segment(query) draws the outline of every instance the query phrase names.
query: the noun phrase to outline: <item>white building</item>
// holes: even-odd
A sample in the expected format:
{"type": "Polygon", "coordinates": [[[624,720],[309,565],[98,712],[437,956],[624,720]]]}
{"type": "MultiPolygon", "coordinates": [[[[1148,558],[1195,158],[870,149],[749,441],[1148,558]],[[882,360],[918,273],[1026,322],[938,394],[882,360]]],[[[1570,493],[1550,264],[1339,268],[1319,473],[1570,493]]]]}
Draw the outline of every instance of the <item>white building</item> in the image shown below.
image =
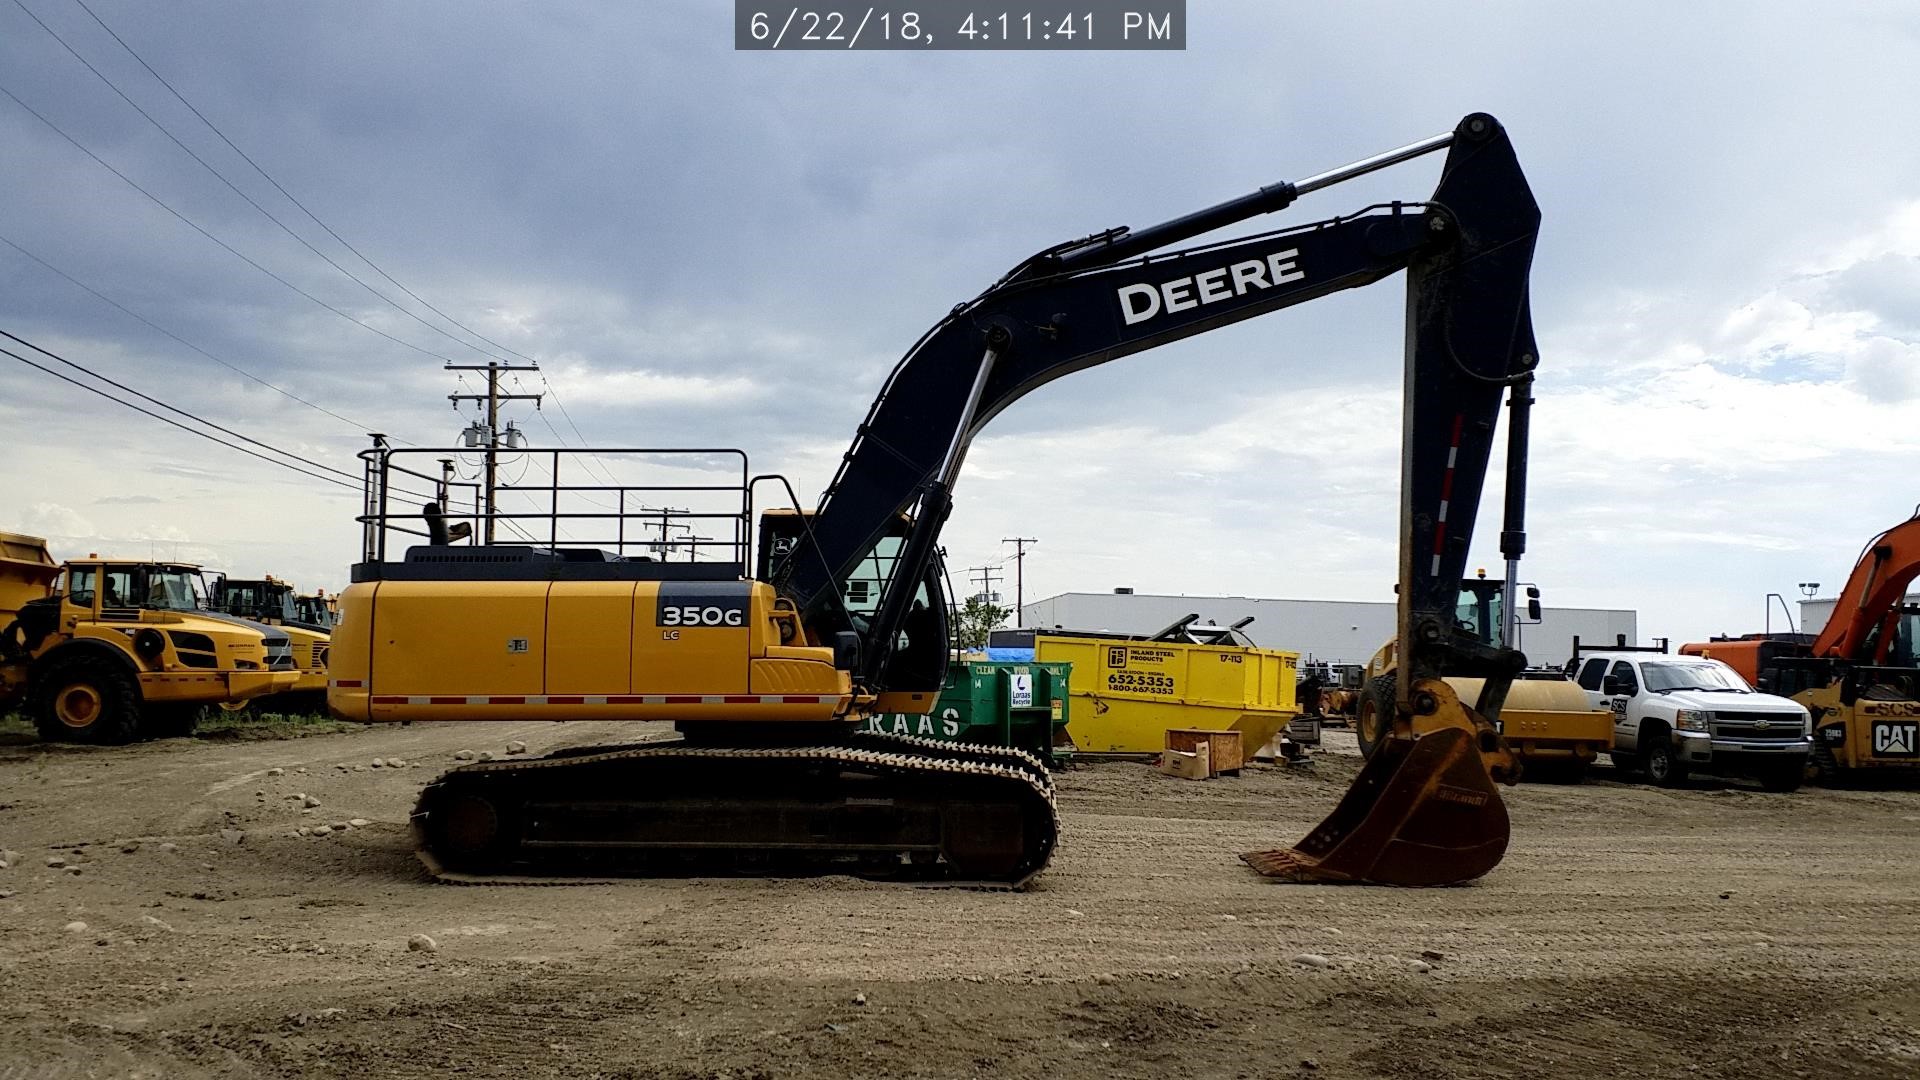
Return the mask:
{"type": "MultiPolygon", "coordinates": [[[[1363,663],[1394,634],[1395,606],[1392,602],[1330,601],[1268,598],[1107,593],[1064,593],[1025,605],[1020,626],[1151,635],[1193,612],[1203,621],[1227,625],[1251,615],[1255,617],[1243,630],[1259,646],[1298,652],[1304,659],[1337,663],[1363,663]]],[[[1546,606],[1540,624],[1522,625],[1519,646],[1535,664],[1560,664],[1570,657],[1575,634],[1585,643],[1610,643],[1623,634],[1628,643],[1637,643],[1637,612],[1624,609],[1562,608],[1546,606]]]]}
{"type": "MultiPolygon", "coordinates": [[[[1816,635],[1820,634],[1830,619],[1833,611],[1838,602],[1838,597],[1828,597],[1800,601],[1800,625],[1796,628],[1799,632],[1816,635]]],[[[1920,593],[1909,593],[1903,600],[1906,605],[1920,605],[1920,593]]],[[[1776,624],[1774,629],[1780,629],[1776,624]]]]}

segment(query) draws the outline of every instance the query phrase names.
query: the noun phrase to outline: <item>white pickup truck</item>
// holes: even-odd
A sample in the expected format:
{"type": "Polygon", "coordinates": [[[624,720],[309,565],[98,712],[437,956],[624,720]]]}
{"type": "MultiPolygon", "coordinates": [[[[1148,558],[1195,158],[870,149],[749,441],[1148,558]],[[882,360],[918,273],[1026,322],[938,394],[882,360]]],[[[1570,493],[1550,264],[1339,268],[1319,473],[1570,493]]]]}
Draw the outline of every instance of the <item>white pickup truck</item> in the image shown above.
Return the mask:
{"type": "Polygon", "coordinates": [[[1662,786],[1680,786],[1691,771],[1753,777],[1768,791],[1789,792],[1801,786],[1812,745],[1809,711],[1792,699],[1756,692],[1730,666],[1712,659],[1671,655],[1651,649],[1578,650],[1576,681],[1596,706],[1613,710],[1614,736],[1611,760],[1622,771],[1644,770],[1650,780],[1662,786]]]}

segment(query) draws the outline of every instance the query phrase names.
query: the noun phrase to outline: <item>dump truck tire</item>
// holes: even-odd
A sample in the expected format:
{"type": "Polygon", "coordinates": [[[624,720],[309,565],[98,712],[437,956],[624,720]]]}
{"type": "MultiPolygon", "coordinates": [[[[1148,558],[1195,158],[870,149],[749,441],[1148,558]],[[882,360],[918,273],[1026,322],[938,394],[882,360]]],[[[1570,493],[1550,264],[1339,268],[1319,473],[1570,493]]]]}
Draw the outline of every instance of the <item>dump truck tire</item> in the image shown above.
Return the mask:
{"type": "Polygon", "coordinates": [[[137,738],[141,711],[141,696],[136,678],[110,659],[82,656],[72,656],[55,659],[44,671],[35,676],[28,709],[42,740],[107,745],[126,744],[137,738]]]}
{"type": "Polygon", "coordinates": [[[191,737],[196,730],[201,708],[198,704],[187,705],[173,704],[161,705],[149,703],[144,710],[140,726],[142,738],[162,738],[191,737]]]}

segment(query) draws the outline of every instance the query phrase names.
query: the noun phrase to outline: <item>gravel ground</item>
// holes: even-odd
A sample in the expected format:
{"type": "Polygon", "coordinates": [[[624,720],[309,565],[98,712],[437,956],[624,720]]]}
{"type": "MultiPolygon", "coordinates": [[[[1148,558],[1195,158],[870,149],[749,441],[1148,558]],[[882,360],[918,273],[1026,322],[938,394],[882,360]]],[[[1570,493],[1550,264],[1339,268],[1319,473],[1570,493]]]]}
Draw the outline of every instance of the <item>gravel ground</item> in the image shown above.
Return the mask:
{"type": "Polygon", "coordinates": [[[632,741],[646,725],[414,725],[267,743],[170,741],[108,750],[0,746],[0,1030],[0,1076],[590,1076],[663,1078],[904,1076],[1205,1077],[1920,1077],[1920,792],[1808,790],[1785,797],[1703,779],[1682,792],[1617,783],[1604,767],[1581,786],[1525,786],[1509,793],[1515,839],[1506,862],[1479,884],[1440,891],[1285,885],[1258,879],[1236,854],[1298,840],[1333,804],[1359,763],[1341,735],[1308,769],[1262,769],[1202,783],[1166,779],[1142,764],[1108,762],[1062,773],[1063,840],[1054,864],[1027,893],[1003,895],[845,880],[636,880],[611,885],[463,887],[427,883],[412,858],[404,821],[418,789],[457,753],[632,741]]]}

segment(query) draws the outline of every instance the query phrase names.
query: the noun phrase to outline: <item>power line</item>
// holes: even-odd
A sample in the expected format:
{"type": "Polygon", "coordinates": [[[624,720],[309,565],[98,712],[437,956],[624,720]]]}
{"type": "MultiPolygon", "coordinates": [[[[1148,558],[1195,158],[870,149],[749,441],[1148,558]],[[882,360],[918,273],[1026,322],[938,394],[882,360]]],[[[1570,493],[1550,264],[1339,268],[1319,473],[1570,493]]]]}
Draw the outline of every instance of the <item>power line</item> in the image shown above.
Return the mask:
{"type": "Polygon", "coordinates": [[[532,362],[531,358],[482,334],[437,308],[396,279],[346,240],[283,186],[187,99],[163,76],[150,65],[82,0],[74,1],[131,56],[233,151],[325,232],[382,277],[434,313],[475,338],[520,359],[532,362]]]}
{"type": "Polygon", "coordinates": [[[210,360],[237,373],[294,401],[339,420],[361,431],[369,430],[369,426],[341,415],[262,378],[215,355],[123,305],[90,286],[4,235],[0,235],[0,242],[72,284],[147,326],[210,360]]]}
{"type": "Polygon", "coordinates": [[[0,337],[4,337],[53,359],[71,368],[78,370],[99,381],[131,394],[159,407],[188,418],[205,426],[277,453],[349,479],[359,479],[353,474],[322,463],[309,460],[202,418],[186,410],[178,408],[36,345],[5,330],[0,330],[0,337]]]}
{"type": "MultiPolygon", "coordinates": [[[[249,443],[289,460],[283,461],[226,441],[130,402],[70,377],[2,347],[0,351],[21,362],[115,402],[227,447],[309,476],[356,490],[361,488],[361,476],[312,460],[213,422],[140,391],[5,330],[0,330],[0,336],[43,355],[99,381],[206,427],[249,443]],[[309,468],[335,475],[311,472],[309,468]]],[[[402,489],[395,489],[416,497],[427,497],[402,489]]]]}
{"type": "Polygon", "coordinates": [[[618,483],[607,468],[604,462],[590,448],[590,444],[573,420],[548,379],[544,371],[539,371],[540,376],[555,404],[559,409],[563,417],[580,442],[582,447],[600,466],[603,475],[611,483],[618,483]]]}
{"type": "Polygon", "coordinates": [[[358,490],[359,486],[322,473],[310,472],[295,465],[222,440],[208,433],[188,426],[170,418],[114,396],[98,388],[86,384],[0,346],[0,353],[13,358],[27,365],[71,384],[200,437],[301,474],[346,488],[358,490]]]}
{"type": "MultiPolygon", "coordinates": [[[[580,442],[581,449],[599,466],[600,476],[610,484],[618,486],[620,482],[611,472],[604,461],[599,456],[574,422],[544,371],[536,364],[534,368],[547,392],[580,442]]],[[[566,440],[545,416],[543,411],[537,409],[544,423],[561,446],[571,449],[566,440]]],[[[514,382],[518,385],[517,375],[514,382]]]]}
{"type": "Polygon", "coordinates": [[[0,85],[0,92],[47,127],[148,199],[197,232],[255,269],[315,304],[372,333],[412,350],[448,363],[454,362],[451,358],[414,344],[370,325],[308,292],[234,248],[160,199],[89,149],[48,118],[27,104],[4,85],[0,85]]]}
{"type": "Polygon", "coordinates": [[[12,1],[80,63],[153,126],[203,168],[288,235],[339,272],[396,310],[458,345],[489,355],[486,350],[458,338],[402,306],[344,267],[297,233],[224,175],[136,102],[105,74],[92,64],[27,6],[23,0],[12,1]]]}

